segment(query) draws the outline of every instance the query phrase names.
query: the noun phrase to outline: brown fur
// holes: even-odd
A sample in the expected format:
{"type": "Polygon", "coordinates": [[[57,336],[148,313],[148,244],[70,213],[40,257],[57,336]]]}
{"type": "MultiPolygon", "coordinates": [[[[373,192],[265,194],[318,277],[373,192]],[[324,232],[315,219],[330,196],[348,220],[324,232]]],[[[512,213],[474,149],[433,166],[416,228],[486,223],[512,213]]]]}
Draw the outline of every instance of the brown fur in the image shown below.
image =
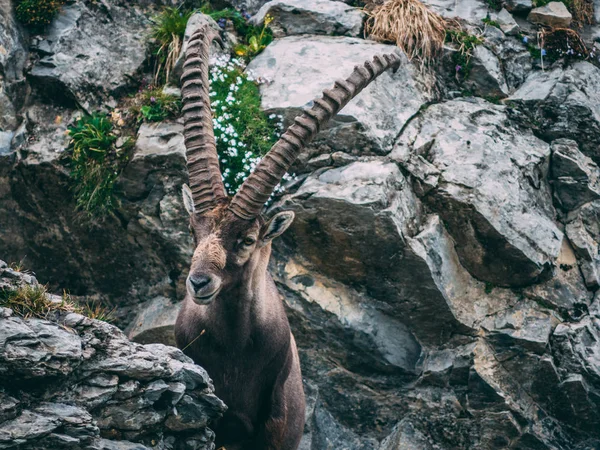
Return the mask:
{"type": "Polygon", "coordinates": [[[270,239],[264,240],[270,228],[261,218],[250,221],[239,219],[222,208],[203,215],[192,215],[191,225],[197,245],[192,261],[190,276],[212,278],[206,289],[210,295],[214,286],[219,286],[214,298],[203,305],[204,292],[188,291],[178,318],[175,331],[178,346],[197,363],[205,368],[213,379],[216,393],[228,406],[228,412],[215,424],[216,448],[223,446],[228,450],[297,450],[303,432],[305,403],[298,354],[281,299],[267,268],[271,252],[270,239]],[[249,238],[257,240],[253,246],[247,246],[244,242],[249,238]]]}

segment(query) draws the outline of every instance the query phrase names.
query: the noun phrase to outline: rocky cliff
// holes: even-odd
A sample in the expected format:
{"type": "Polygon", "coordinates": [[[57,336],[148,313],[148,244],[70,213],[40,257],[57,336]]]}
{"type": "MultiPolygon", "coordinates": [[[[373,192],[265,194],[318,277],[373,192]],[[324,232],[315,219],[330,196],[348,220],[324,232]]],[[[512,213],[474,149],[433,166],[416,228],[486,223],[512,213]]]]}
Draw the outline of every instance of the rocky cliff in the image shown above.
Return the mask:
{"type": "MultiPolygon", "coordinates": [[[[456,61],[457,46],[447,42],[434,71],[423,71],[405,58],[396,73],[385,73],[337,116],[300,158],[295,177],[270,208],[295,210],[296,222],[275,247],[271,269],[286,304],[300,352],[308,404],[304,449],[600,449],[600,314],[597,291],[600,286],[600,71],[598,64],[600,25],[574,25],[586,50],[577,56],[567,53],[575,41],[537,41],[539,22],[564,27],[571,14],[562,4],[535,8],[528,0],[506,1],[500,11],[484,1],[424,1],[429,7],[445,17],[457,17],[479,43],[473,47],[468,76],[456,61]],[[564,44],[565,55],[548,55],[564,44]]],[[[118,323],[137,344],[131,344],[114,327],[73,316],[62,319],[67,329],[36,319],[24,321],[2,309],[1,322],[23,330],[13,345],[30,347],[31,339],[61,339],[66,349],[51,357],[40,343],[30,358],[2,352],[4,375],[52,380],[46,391],[21,398],[4,384],[7,412],[0,415],[0,446],[28,420],[44,417],[43,434],[31,437],[33,448],[48,448],[69,441],[73,446],[106,445],[114,428],[121,438],[159,449],[181,444],[186,427],[173,426],[176,411],[191,411],[182,421],[197,421],[194,410],[210,404],[210,418],[222,406],[210,395],[208,378],[175,350],[152,343],[170,343],[192,246],[179,190],[187,178],[181,124],[174,119],[139,126],[131,158],[116,182],[120,208],[101,222],[83,221],[76,211],[70,176],[61,158],[67,144],[66,129],[78,112],[119,107],[148,70],[146,44],[157,3],[83,0],[67,3],[43,34],[30,35],[14,21],[9,3],[0,1],[0,106],[0,257],[23,263],[53,289],[96,298],[117,307],[118,323]],[[123,354],[152,359],[151,367],[122,364],[123,354]],[[143,416],[144,429],[132,429],[135,423],[110,423],[133,414],[143,416]],[[131,387],[133,402],[118,396],[131,387]],[[84,401],[99,402],[86,412],[84,401]]],[[[278,0],[235,2],[231,3],[252,13],[257,24],[269,13],[275,40],[248,64],[248,70],[261,81],[262,108],[269,114],[281,115],[286,123],[324,89],[374,54],[395,51],[395,46],[362,39],[364,13],[343,2],[278,0]]],[[[0,323],[0,340],[14,342],[9,328],[0,323]]],[[[594,2],[595,20],[599,20],[600,4],[594,2]]],[[[192,449],[210,434],[200,434],[192,449]]]]}
{"type": "MultiPolygon", "coordinates": [[[[209,450],[213,448],[214,435],[207,425],[225,411],[225,405],[214,395],[212,383],[206,372],[177,349],[159,344],[140,345],[130,342],[117,327],[76,313],[54,314],[45,319],[17,317],[10,309],[0,307],[0,449],[60,449],[137,450],[160,448],[209,450]]],[[[2,293],[39,285],[33,276],[8,268],[5,262],[0,261],[0,289],[2,293]]],[[[60,298],[50,301],[62,302],[60,298]]]]}

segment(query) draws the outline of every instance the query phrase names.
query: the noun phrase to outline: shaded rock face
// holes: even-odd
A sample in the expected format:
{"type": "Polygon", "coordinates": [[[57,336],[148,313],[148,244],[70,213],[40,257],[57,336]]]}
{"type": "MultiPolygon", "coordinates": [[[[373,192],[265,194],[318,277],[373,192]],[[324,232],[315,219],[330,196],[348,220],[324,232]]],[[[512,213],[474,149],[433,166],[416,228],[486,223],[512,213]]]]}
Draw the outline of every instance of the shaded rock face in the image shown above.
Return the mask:
{"type": "Polygon", "coordinates": [[[456,242],[456,248],[462,264],[479,279],[493,284],[516,286],[527,284],[545,275],[550,269],[559,253],[563,235],[553,221],[554,211],[551,205],[551,194],[545,181],[550,153],[549,146],[529,133],[515,133],[508,125],[505,109],[482,101],[454,101],[433,106],[408,126],[393,152],[393,158],[415,176],[416,182],[425,200],[445,221],[456,242]]]}
{"type": "MultiPolygon", "coordinates": [[[[144,346],[132,343],[114,326],[72,313],[60,317],[54,322],[38,319],[25,319],[15,316],[10,309],[0,308],[0,448],[39,449],[136,449],[161,448],[209,450],[214,448],[214,433],[207,427],[225,411],[225,406],[213,393],[212,383],[206,372],[177,349],[158,344],[144,346]]],[[[37,282],[32,277],[7,269],[5,263],[0,262],[0,287],[4,289],[37,282]]]]}
{"type": "MultiPolygon", "coordinates": [[[[15,261],[24,261],[27,266],[35,261],[42,262],[40,269],[36,269],[38,276],[46,282],[59,283],[76,295],[95,293],[109,295],[123,305],[132,305],[155,297],[182,298],[185,291],[183,274],[191,256],[191,239],[180,194],[181,185],[186,180],[182,125],[175,123],[164,123],[157,125],[145,125],[140,128],[138,142],[129,164],[120,178],[121,206],[118,217],[110,217],[100,223],[91,222],[76,212],[67,171],[60,162],[60,153],[47,148],[40,153],[31,153],[27,159],[14,165],[13,160],[14,154],[0,159],[0,247],[15,261]],[[19,189],[24,185],[29,185],[28,189],[19,189]]],[[[56,133],[64,143],[64,135],[60,131],[56,133]]],[[[127,315],[124,308],[119,314],[127,315]]]]}
{"type": "Polygon", "coordinates": [[[116,97],[124,94],[131,83],[131,79],[138,75],[145,58],[145,36],[149,31],[149,20],[134,7],[127,7],[127,2],[116,0],[108,2],[79,2],[65,6],[58,17],[52,22],[43,39],[33,47],[40,55],[40,59],[33,67],[30,73],[33,84],[38,87],[40,92],[57,102],[77,106],[90,111],[106,102],[114,104],[116,97]]]}

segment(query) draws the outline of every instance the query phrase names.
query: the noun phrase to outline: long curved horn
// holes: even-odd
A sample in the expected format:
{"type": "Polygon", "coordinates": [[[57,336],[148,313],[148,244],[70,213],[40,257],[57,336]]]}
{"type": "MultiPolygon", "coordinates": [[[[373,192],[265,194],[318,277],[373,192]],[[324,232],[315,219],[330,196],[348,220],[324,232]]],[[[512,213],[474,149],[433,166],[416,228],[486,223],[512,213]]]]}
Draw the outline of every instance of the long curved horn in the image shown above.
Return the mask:
{"type": "Polygon", "coordinates": [[[208,69],[210,44],[215,39],[222,43],[220,36],[207,25],[196,31],[189,40],[181,79],[184,123],[184,135],[190,186],[196,212],[201,213],[213,208],[217,203],[227,197],[220,172],[212,119],[212,112],[210,106],[208,69]]]}
{"type": "Polygon", "coordinates": [[[322,126],[334,116],[351,100],[376,78],[391,66],[395,71],[399,67],[400,59],[398,54],[392,53],[381,56],[375,56],[372,62],[368,60],[363,66],[356,66],[353,72],[348,79],[336,81],[333,88],[324,91],[322,97],[315,99],[312,108],[305,110],[301,116],[295,118],[294,122],[265,156],[256,167],[254,171],[244,182],[232,200],[229,208],[237,217],[249,220],[257,217],[276,186],[294,162],[303,148],[316,136],[322,126]]]}

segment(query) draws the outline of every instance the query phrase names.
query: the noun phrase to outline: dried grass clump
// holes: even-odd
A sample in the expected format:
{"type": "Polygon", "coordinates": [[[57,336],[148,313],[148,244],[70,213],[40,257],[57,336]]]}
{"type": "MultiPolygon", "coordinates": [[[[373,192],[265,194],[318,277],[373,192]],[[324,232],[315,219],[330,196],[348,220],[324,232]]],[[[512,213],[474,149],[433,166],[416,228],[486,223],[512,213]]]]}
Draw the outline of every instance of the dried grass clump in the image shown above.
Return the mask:
{"type": "Polygon", "coordinates": [[[377,6],[370,12],[365,28],[366,35],[381,42],[393,42],[404,51],[409,60],[416,60],[424,64],[428,64],[441,53],[449,23],[438,14],[430,10],[418,0],[390,0],[385,3],[377,6]]]}
{"type": "Polygon", "coordinates": [[[574,21],[580,26],[587,24],[590,25],[594,23],[594,4],[592,0],[564,0],[565,5],[566,5],[573,16],[574,21]]]}

